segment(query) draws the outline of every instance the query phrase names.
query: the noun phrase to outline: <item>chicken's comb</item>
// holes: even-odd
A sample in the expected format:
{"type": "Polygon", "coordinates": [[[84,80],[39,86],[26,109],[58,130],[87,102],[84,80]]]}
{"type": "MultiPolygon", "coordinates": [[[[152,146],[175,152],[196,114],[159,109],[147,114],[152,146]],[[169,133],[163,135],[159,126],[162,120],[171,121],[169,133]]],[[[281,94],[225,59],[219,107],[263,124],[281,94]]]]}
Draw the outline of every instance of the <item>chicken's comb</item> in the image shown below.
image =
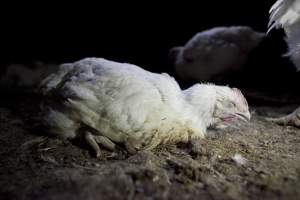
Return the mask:
{"type": "Polygon", "coordinates": [[[242,101],[242,103],[244,103],[247,107],[248,105],[248,104],[244,96],[241,91],[237,88],[232,88],[233,91],[239,96],[242,101]]]}

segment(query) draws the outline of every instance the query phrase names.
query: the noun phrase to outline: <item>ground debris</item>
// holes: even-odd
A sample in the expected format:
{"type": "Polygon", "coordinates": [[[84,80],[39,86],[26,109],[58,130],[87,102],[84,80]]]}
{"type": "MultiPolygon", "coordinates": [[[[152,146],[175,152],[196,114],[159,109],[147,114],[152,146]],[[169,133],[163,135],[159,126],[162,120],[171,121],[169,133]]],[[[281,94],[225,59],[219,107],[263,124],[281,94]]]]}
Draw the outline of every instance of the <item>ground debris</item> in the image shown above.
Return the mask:
{"type": "MultiPolygon", "coordinates": [[[[49,137],[45,137],[41,129],[37,134],[31,131],[28,118],[34,111],[34,105],[27,104],[17,113],[6,108],[0,108],[0,124],[1,128],[0,141],[1,148],[0,153],[0,195],[2,199],[181,199],[300,199],[300,129],[292,127],[281,127],[265,120],[266,116],[280,115],[275,108],[265,107],[254,107],[252,121],[248,124],[238,122],[219,129],[211,129],[207,138],[187,144],[160,146],[152,151],[143,151],[131,155],[122,150],[115,152],[103,150],[103,155],[97,159],[90,154],[89,148],[79,141],[64,141],[49,137]]],[[[279,112],[286,113],[282,107],[279,112]]]]}

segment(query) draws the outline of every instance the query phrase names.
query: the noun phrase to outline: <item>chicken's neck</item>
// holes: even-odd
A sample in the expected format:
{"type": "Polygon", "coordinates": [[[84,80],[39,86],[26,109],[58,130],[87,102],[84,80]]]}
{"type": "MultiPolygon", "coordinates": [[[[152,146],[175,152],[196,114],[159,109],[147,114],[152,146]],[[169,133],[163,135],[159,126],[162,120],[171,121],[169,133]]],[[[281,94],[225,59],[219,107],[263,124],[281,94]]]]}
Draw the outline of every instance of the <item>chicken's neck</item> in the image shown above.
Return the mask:
{"type": "Polygon", "coordinates": [[[183,94],[185,99],[190,106],[191,104],[192,113],[199,118],[206,127],[210,126],[213,122],[213,115],[215,107],[216,101],[216,92],[215,88],[211,85],[201,84],[195,84],[195,85],[183,91],[183,94]]]}

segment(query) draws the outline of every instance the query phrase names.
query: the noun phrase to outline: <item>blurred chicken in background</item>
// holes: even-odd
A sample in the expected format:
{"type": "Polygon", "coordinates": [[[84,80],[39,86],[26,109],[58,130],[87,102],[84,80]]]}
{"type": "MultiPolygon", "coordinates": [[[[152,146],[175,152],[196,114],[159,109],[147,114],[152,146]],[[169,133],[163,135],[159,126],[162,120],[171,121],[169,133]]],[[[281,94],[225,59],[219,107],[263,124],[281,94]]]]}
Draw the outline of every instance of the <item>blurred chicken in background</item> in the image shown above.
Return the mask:
{"type": "Polygon", "coordinates": [[[223,79],[226,75],[241,69],[247,61],[249,53],[258,46],[265,36],[265,33],[257,32],[251,28],[246,26],[233,26],[229,27],[217,27],[198,33],[193,37],[182,47],[175,47],[171,49],[169,54],[174,66],[176,75],[181,79],[188,82],[194,81],[201,82],[211,81],[223,79]]]}
{"type": "Polygon", "coordinates": [[[32,64],[27,65],[21,64],[11,64],[7,66],[3,74],[1,74],[0,79],[0,86],[1,90],[23,90],[34,91],[34,90],[44,78],[58,69],[58,65],[52,64],[46,64],[42,62],[38,61],[37,61],[32,64]]]}

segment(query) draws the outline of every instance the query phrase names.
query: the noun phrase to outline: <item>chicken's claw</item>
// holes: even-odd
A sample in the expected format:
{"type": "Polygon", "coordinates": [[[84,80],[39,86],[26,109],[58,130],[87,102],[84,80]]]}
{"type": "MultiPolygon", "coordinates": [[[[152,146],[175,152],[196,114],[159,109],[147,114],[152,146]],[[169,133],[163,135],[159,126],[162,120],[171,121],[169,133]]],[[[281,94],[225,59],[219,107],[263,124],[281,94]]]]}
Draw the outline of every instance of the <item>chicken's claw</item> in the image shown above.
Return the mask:
{"type": "Polygon", "coordinates": [[[295,111],[288,115],[282,117],[276,118],[266,118],[266,120],[272,122],[276,123],[280,125],[289,126],[287,125],[292,126],[300,127],[300,106],[299,108],[295,110],[295,111]]]}

